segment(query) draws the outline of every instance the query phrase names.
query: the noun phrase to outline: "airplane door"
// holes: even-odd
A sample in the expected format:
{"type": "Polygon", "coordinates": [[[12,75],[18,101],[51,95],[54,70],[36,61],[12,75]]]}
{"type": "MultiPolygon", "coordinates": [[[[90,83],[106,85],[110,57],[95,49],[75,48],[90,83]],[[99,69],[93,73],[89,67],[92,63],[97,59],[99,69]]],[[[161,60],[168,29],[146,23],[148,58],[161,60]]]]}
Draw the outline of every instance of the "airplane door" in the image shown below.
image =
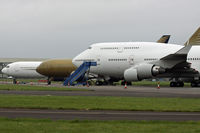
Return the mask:
{"type": "Polygon", "coordinates": [[[122,53],[123,51],[123,47],[118,47],[118,53],[122,53]]]}
{"type": "Polygon", "coordinates": [[[97,58],[97,65],[101,65],[100,64],[101,59],[99,58],[97,58]]]}
{"type": "Polygon", "coordinates": [[[97,65],[100,65],[101,60],[100,55],[97,55],[96,58],[97,65]]]}
{"type": "Polygon", "coordinates": [[[132,55],[130,56],[129,56],[128,60],[130,65],[134,65],[134,56],[132,55]]]}

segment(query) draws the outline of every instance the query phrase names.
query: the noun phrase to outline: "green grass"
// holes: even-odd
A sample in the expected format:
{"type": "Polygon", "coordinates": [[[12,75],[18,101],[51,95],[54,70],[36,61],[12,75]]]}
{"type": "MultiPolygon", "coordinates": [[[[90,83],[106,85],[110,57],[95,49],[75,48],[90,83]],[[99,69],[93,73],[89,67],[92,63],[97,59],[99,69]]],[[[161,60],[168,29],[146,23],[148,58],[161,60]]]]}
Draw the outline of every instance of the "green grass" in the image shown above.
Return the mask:
{"type": "Polygon", "coordinates": [[[186,111],[190,112],[195,111],[200,111],[200,99],[186,98],[151,98],[129,97],[107,97],[85,96],[34,96],[12,95],[0,95],[0,108],[31,108],[52,109],[65,109],[86,110],[129,110],[136,111],[134,110],[147,111],[186,111]]]}
{"type": "MultiPolygon", "coordinates": [[[[157,86],[157,83],[159,82],[155,81],[150,81],[142,80],[144,81],[132,82],[133,87],[134,86],[157,86]]],[[[39,79],[19,79],[16,81],[28,83],[31,82],[38,82],[39,79]]],[[[170,83],[170,81],[160,81],[160,86],[165,87],[169,87],[170,83]]],[[[12,82],[12,79],[0,79],[0,81],[8,82],[12,82]]],[[[58,81],[60,82],[54,81],[51,82],[53,83],[57,83],[61,84],[65,81],[58,81]]],[[[114,82],[115,85],[121,85],[121,81],[117,82],[114,82]]],[[[186,88],[187,87],[190,87],[190,83],[185,83],[186,88]]],[[[91,81],[92,85],[94,85],[93,81],[92,83],[91,81]]]]}
{"type": "Polygon", "coordinates": [[[63,121],[56,121],[41,119],[38,120],[34,119],[14,119],[0,118],[0,132],[5,133],[199,133],[200,131],[200,125],[199,127],[200,122],[174,122],[152,121],[148,122],[146,121],[78,121],[80,120],[67,121],[61,120],[63,121]]]}
{"type": "Polygon", "coordinates": [[[43,91],[47,90],[45,91],[51,91],[49,90],[54,91],[89,91],[89,89],[81,89],[75,88],[59,87],[43,86],[27,85],[21,85],[5,84],[0,84],[0,90],[34,90],[39,91],[43,91]]]}
{"type": "MultiPolygon", "coordinates": [[[[137,82],[132,82],[132,85],[135,86],[157,86],[158,82],[156,81],[139,81],[137,82]]],[[[170,82],[168,81],[160,81],[160,86],[163,87],[169,87],[170,86],[170,82]]],[[[185,86],[190,87],[190,83],[184,83],[185,86]]],[[[121,84],[121,82],[117,82],[114,84],[119,85],[121,84]]]]}

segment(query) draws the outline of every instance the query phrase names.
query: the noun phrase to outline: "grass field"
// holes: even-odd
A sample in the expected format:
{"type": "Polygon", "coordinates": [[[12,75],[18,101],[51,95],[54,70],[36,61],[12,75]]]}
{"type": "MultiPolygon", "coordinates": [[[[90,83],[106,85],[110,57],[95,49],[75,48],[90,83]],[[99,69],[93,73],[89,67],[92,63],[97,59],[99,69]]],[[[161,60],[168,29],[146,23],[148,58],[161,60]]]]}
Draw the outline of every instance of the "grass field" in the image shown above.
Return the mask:
{"type": "MultiPolygon", "coordinates": [[[[155,81],[150,81],[142,80],[144,81],[132,82],[133,87],[134,86],[157,86],[157,83],[159,82],[155,81]]],[[[38,79],[19,79],[16,81],[28,83],[31,82],[38,82],[38,79]]],[[[160,86],[167,87],[169,87],[170,83],[169,81],[160,81],[160,86]]],[[[0,81],[8,82],[12,82],[12,79],[0,79],[0,81]]],[[[52,81],[52,83],[57,83],[61,84],[65,81],[58,81],[60,82],[52,81]]],[[[114,82],[115,85],[121,85],[121,81],[117,82],[114,82]]],[[[185,86],[188,86],[186,87],[190,86],[190,83],[185,83],[185,86]]],[[[94,84],[92,81],[91,83],[94,85],[94,84]]]]}
{"type": "Polygon", "coordinates": [[[200,131],[200,125],[199,127],[200,122],[171,122],[149,121],[151,122],[143,121],[81,121],[77,120],[71,121],[53,121],[49,120],[23,119],[14,119],[0,118],[0,132],[5,133],[148,133],[199,133],[200,131]]]}
{"type": "MultiPolygon", "coordinates": [[[[142,81],[138,82],[132,82],[132,85],[135,86],[157,86],[157,83],[159,82],[153,81],[142,81]]],[[[160,84],[160,86],[169,87],[170,86],[170,82],[168,81],[161,81],[160,84]]],[[[184,85],[188,87],[189,85],[190,87],[190,83],[184,83],[184,85]]]]}
{"type": "Polygon", "coordinates": [[[75,88],[59,87],[44,86],[40,86],[26,85],[21,85],[5,84],[0,84],[0,90],[28,90],[26,91],[31,90],[43,91],[47,90],[51,91],[49,90],[54,91],[89,91],[89,89],[81,89],[75,88]]]}
{"type": "Polygon", "coordinates": [[[65,109],[86,110],[127,110],[154,111],[200,111],[200,99],[184,98],[151,98],[129,97],[107,97],[85,96],[33,96],[13,95],[0,95],[0,108],[31,108],[52,109],[65,109]]]}
{"type": "MultiPolygon", "coordinates": [[[[144,81],[132,82],[133,87],[134,86],[157,86],[158,82],[156,81],[148,81],[142,80],[144,81]]],[[[170,86],[170,82],[168,81],[160,81],[159,84],[160,82],[160,86],[165,87],[169,87],[170,86]]],[[[189,87],[190,85],[190,83],[184,83],[184,86],[189,87]]],[[[116,85],[120,85],[122,83],[120,82],[115,82],[116,85]]]]}

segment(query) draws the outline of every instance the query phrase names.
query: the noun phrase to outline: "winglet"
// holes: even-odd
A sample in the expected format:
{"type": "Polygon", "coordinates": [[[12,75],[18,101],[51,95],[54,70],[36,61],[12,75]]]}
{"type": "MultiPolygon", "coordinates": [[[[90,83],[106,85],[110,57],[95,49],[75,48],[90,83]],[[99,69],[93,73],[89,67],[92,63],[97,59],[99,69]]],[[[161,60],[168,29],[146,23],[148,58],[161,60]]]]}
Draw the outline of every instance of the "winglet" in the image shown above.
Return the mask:
{"type": "Polygon", "coordinates": [[[169,39],[170,39],[170,35],[164,35],[156,42],[159,43],[168,43],[169,39]]]}
{"type": "Polygon", "coordinates": [[[195,33],[190,37],[188,41],[184,44],[185,46],[190,45],[200,45],[200,26],[195,33]]]}

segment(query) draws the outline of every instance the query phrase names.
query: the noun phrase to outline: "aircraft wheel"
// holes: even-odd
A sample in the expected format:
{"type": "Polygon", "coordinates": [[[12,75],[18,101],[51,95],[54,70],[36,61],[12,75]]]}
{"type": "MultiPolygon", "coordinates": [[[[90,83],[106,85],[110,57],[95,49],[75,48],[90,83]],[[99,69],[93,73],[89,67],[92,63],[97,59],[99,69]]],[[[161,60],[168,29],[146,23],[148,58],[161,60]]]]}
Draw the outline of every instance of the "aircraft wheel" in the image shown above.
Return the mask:
{"type": "Polygon", "coordinates": [[[182,82],[177,82],[176,85],[176,87],[184,87],[184,83],[182,82]]]}
{"type": "Polygon", "coordinates": [[[47,82],[48,85],[51,85],[51,81],[49,79],[47,82]]]}
{"type": "Polygon", "coordinates": [[[195,82],[191,82],[191,87],[197,87],[195,82]]]}
{"type": "Polygon", "coordinates": [[[198,82],[191,82],[191,87],[200,87],[200,83],[198,82]]]}
{"type": "Polygon", "coordinates": [[[127,85],[130,86],[132,85],[132,82],[127,82],[127,85]]]}
{"type": "Polygon", "coordinates": [[[170,87],[176,87],[177,85],[177,83],[175,82],[170,82],[170,87]]]}
{"type": "Polygon", "coordinates": [[[97,81],[96,80],[95,85],[99,86],[103,85],[103,82],[101,81],[97,81]]]}
{"type": "Polygon", "coordinates": [[[17,83],[16,79],[13,79],[13,84],[17,84],[17,83]]]}
{"type": "Polygon", "coordinates": [[[122,85],[124,86],[126,81],[122,81],[121,84],[122,85]]]}
{"type": "Polygon", "coordinates": [[[109,82],[105,81],[101,83],[103,84],[101,85],[109,85],[109,82]]]}
{"type": "Polygon", "coordinates": [[[184,82],[181,82],[181,83],[180,87],[184,87],[184,82]]]}

